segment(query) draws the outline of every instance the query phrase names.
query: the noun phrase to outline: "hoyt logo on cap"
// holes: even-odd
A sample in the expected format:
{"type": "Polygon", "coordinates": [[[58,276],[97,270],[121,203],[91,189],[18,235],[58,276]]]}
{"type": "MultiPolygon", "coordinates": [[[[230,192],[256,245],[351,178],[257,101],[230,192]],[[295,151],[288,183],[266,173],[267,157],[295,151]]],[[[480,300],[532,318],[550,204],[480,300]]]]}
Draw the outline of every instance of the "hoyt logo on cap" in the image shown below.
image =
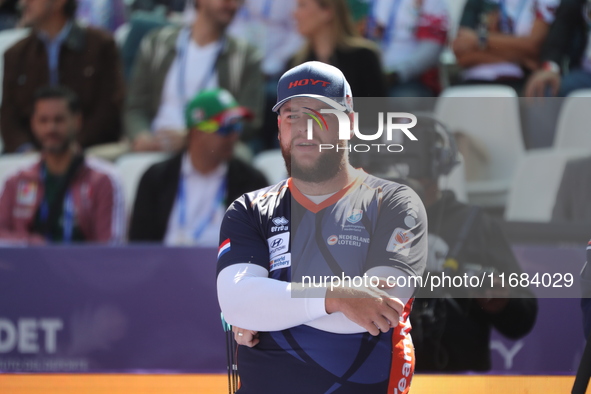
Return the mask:
{"type": "Polygon", "coordinates": [[[318,83],[322,84],[322,88],[328,86],[331,82],[319,80],[315,80],[310,78],[305,78],[307,79],[303,79],[295,81],[289,83],[288,89],[292,89],[294,87],[301,86],[305,86],[309,84],[314,85],[318,84],[318,83]]]}
{"type": "Polygon", "coordinates": [[[340,111],[352,112],[352,94],[350,86],[342,72],[336,67],[320,62],[314,61],[304,63],[289,70],[283,74],[278,83],[277,92],[277,102],[273,109],[276,113],[288,101],[297,97],[308,97],[317,99],[340,111]]]}

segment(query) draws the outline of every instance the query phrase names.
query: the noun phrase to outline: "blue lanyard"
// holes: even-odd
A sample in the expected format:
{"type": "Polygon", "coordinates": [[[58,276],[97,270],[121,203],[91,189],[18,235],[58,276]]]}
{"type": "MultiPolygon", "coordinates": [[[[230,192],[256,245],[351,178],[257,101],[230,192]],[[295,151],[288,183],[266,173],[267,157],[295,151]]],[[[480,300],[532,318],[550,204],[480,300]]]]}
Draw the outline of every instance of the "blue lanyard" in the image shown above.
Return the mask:
{"type": "Polygon", "coordinates": [[[387,27],[385,32],[383,38],[382,37],[383,48],[387,48],[389,44],[394,38],[396,22],[396,17],[399,9],[402,3],[402,0],[394,0],[389,18],[387,23],[387,27]]]}
{"type": "MultiPolygon", "coordinates": [[[[209,225],[212,223],[218,208],[224,201],[226,193],[227,179],[224,177],[214,199],[214,201],[207,216],[198,224],[193,232],[193,240],[198,240],[209,225]]],[[[178,216],[178,222],[181,229],[187,229],[187,202],[185,180],[182,174],[180,175],[177,194],[178,216]]]]}
{"type": "Polygon", "coordinates": [[[501,28],[502,33],[514,33],[515,28],[525,8],[525,7],[529,0],[522,0],[517,10],[516,16],[513,20],[513,29],[510,29],[510,17],[508,13],[505,0],[500,0],[501,16],[501,22],[500,20],[501,28]]]}
{"type": "MultiPolygon", "coordinates": [[[[178,59],[179,63],[177,79],[177,89],[182,101],[186,103],[189,99],[186,94],[186,87],[185,80],[189,48],[191,37],[191,31],[188,27],[180,31],[177,47],[178,59]]],[[[208,82],[213,78],[218,60],[223,50],[225,43],[225,38],[221,43],[220,48],[211,66],[209,73],[206,74],[200,83],[195,93],[196,93],[204,89],[208,82]]]]}
{"type": "MultiPolygon", "coordinates": [[[[69,243],[72,241],[74,224],[74,205],[72,195],[69,189],[65,197],[63,205],[63,243],[69,243]]],[[[49,212],[49,205],[47,200],[44,196],[40,209],[40,221],[45,222],[48,220],[49,212]]],[[[46,170],[44,166],[41,167],[41,178],[44,184],[45,183],[46,177],[46,170]]],[[[48,228],[48,233],[43,235],[48,241],[52,241],[50,231],[48,228]]]]}

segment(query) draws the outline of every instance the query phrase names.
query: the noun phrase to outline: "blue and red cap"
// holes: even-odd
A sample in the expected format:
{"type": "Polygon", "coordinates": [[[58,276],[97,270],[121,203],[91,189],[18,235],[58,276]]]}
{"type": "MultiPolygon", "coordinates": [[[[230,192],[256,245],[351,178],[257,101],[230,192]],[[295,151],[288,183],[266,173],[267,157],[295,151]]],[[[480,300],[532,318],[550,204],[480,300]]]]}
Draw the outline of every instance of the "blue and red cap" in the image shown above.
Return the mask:
{"type": "Polygon", "coordinates": [[[353,112],[352,98],[352,94],[350,86],[342,72],[338,68],[321,62],[311,61],[302,64],[291,69],[284,73],[278,82],[277,93],[277,102],[273,109],[274,112],[278,112],[282,105],[291,99],[298,97],[308,97],[315,98],[324,102],[334,108],[341,111],[348,112],[353,112]]]}

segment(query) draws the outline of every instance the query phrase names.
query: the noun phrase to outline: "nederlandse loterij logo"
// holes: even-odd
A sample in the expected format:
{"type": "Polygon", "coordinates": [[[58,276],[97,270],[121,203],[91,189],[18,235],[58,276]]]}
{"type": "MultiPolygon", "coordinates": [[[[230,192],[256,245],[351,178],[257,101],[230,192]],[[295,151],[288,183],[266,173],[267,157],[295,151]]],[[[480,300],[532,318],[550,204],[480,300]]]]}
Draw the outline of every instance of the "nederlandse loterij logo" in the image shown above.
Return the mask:
{"type": "MultiPolygon", "coordinates": [[[[410,113],[392,112],[378,112],[378,129],[376,133],[370,135],[362,134],[359,130],[359,113],[353,111],[353,131],[355,136],[359,139],[365,141],[373,141],[381,139],[385,128],[387,141],[393,141],[393,131],[400,130],[412,141],[418,140],[409,129],[413,128],[417,124],[417,120],[416,116],[410,113]],[[411,122],[403,123],[399,123],[401,119],[407,119],[411,122]]],[[[351,120],[349,116],[346,112],[335,109],[321,109],[317,111],[307,107],[303,108],[312,112],[303,112],[313,118],[307,120],[307,140],[313,140],[313,120],[317,123],[321,130],[328,129],[328,124],[322,114],[333,114],[337,117],[339,129],[339,140],[350,140],[351,136],[351,120]]],[[[336,145],[337,152],[340,149],[354,150],[356,152],[369,152],[374,146],[379,153],[381,146],[391,152],[399,152],[403,151],[403,146],[399,144],[355,144],[344,147],[336,145]]],[[[335,149],[335,145],[331,144],[319,144],[319,151],[335,149]]],[[[323,98],[324,102],[334,100],[323,98]]],[[[338,107],[341,104],[336,103],[338,107]]]]}

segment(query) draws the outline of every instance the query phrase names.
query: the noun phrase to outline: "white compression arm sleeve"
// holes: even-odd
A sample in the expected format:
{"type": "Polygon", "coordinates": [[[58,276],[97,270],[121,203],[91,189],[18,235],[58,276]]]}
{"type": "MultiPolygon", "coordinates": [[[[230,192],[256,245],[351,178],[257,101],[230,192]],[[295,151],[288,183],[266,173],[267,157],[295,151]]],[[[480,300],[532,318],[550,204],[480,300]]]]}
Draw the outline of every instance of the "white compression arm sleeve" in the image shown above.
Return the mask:
{"type": "MultiPolygon", "coordinates": [[[[230,266],[223,269],[217,278],[218,299],[227,322],[242,328],[258,331],[277,331],[303,324],[325,331],[343,334],[365,332],[366,330],[351,321],[339,312],[328,315],[325,309],[325,299],[314,296],[306,296],[304,289],[297,297],[293,297],[291,283],[270,279],[267,270],[257,265],[244,263],[230,266]]],[[[368,276],[388,277],[407,276],[403,271],[390,267],[375,267],[366,272],[368,276]]],[[[414,289],[396,288],[386,290],[391,296],[399,298],[406,305],[414,289]]]]}
{"type": "Polygon", "coordinates": [[[268,278],[268,270],[255,264],[242,263],[229,266],[223,269],[218,275],[217,284],[218,300],[227,323],[246,329],[260,331],[277,331],[300,325],[326,315],[325,301],[324,297],[317,297],[319,289],[314,289],[316,297],[307,296],[304,289],[297,297],[293,297],[291,283],[268,278]]]}
{"type": "MultiPolygon", "coordinates": [[[[359,333],[368,331],[362,327],[348,319],[341,311],[315,319],[305,324],[309,326],[317,329],[334,333],[345,334],[359,333]]],[[[382,278],[389,278],[408,277],[408,275],[399,269],[386,266],[373,267],[365,273],[369,277],[375,276],[382,278]]],[[[391,296],[400,299],[403,304],[406,305],[414,292],[414,287],[396,287],[388,289],[383,289],[391,296]]]]}

